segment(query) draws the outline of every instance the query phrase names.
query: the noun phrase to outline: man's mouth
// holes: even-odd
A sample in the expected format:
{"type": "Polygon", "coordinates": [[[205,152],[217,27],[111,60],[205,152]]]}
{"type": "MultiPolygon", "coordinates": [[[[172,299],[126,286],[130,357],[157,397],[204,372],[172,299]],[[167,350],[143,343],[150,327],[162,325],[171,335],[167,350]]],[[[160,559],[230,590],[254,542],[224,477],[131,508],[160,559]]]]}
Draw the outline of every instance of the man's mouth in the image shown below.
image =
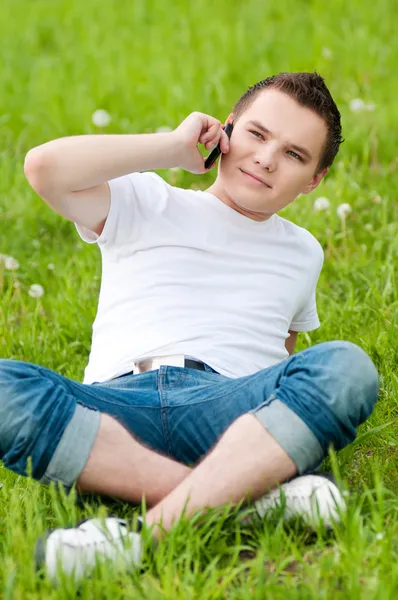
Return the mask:
{"type": "Polygon", "coordinates": [[[263,179],[259,176],[247,171],[240,169],[240,170],[246,177],[251,179],[254,182],[258,182],[259,185],[263,185],[271,189],[271,186],[263,179]]]}

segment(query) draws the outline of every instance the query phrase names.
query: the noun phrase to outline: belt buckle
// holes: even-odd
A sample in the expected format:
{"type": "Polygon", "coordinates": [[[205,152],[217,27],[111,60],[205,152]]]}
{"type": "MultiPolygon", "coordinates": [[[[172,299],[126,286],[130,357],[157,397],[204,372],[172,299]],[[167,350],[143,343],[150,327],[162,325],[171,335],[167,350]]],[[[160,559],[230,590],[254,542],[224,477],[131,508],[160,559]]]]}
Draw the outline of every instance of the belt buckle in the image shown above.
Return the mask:
{"type": "Polygon", "coordinates": [[[164,365],[168,366],[185,367],[185,356],[181,354],[177,355],[169,355],[144,359],[138,361],[134,363],[134,374],[145,372],[158,369],[164,365]]]}

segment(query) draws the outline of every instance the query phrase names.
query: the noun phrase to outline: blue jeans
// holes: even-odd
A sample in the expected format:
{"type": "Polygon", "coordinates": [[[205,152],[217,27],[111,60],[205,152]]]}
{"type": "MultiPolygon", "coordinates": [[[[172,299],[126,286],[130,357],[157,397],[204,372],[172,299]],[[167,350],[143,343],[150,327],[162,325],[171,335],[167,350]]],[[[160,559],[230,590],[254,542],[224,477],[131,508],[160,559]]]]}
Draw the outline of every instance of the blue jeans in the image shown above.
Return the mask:
{"type": "Polygon", "coordinates": [[[13,360],[0,360],[0,458],[6,467],[19,474],[25,474],[30,456],[32,477],[45,483],[56,481],[67,487],[72,486],[84,468],[98,434],[101,412],[114,417],[139,440],[155,450],[186,464],[193,464],[208,452],[234,420],[246,413],[254,414],[293,460],[300,474],[314,470],[322,461],[331,445],[338,450],[354,440],[357,426],[370,415],[378,395],[378,375],[373,363],[363,350],[351,343],[338,341],[319,344],[296,354],[275,365],[248,376],[232,379],[214,372],[209,366],[205,371],[169,366],[136,375],[128,374],[103,383],[85,384],[73,381],[43,367],[13,360]]]}

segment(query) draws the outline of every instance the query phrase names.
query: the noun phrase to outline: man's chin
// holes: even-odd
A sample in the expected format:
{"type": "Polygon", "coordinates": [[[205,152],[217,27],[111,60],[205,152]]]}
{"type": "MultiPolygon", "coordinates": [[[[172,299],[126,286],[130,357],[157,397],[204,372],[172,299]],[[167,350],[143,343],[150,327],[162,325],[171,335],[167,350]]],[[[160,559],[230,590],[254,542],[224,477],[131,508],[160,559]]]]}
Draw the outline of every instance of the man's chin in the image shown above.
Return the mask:
{"type": "Polygon", "coordinates": [[[233,204],[233,208],[234,208],[243,214],[246,214],[246,216],[250,216],[258,220],[266,220],[274,213],[267,208],[263,207],[252,206],[249,202],[245,203],[239,202],[233,198],[230,198],[231,204],[233,204]]]}

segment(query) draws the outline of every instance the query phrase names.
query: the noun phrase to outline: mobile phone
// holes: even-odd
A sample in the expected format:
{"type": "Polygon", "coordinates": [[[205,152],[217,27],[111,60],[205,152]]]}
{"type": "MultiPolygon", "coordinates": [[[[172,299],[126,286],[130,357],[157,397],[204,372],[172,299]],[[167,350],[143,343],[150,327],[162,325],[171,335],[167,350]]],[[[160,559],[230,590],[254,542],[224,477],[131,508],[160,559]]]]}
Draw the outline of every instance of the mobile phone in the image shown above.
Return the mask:
{"type": "MultiPolygon", "coordinates": [[[[215,147],[217,148],[214,148],[206,159],[204,165],[206,169],[210,169],[213,165],[221,153],[220,143],[215,147]]],[[[225,126],[224,130],[225,132],[228,136],[230,138],[233,128],[233,123],[228,121],[225,126]]]]}

